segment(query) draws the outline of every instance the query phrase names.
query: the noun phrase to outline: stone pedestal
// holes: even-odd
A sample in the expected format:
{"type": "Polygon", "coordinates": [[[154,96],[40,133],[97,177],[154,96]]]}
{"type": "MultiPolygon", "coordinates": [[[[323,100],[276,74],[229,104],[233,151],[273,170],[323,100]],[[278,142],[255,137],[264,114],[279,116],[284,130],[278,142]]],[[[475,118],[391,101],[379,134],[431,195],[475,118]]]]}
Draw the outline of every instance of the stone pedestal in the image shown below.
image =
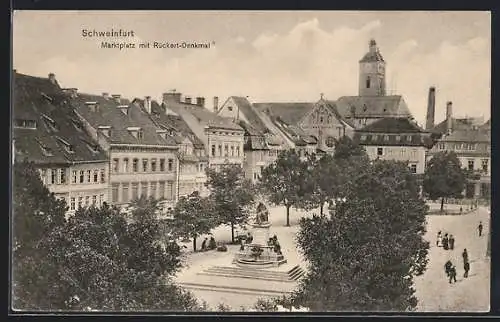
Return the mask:
{"type": "Polygon", "coordinates": [[[270,228],[271,224],[269,223],[264,223],[260,224],[253,224],[252,235],[253,239],[251,244],[256,245],[267,246],[267,243],[270,237],[269,238],[270,232],[270,228]]]}

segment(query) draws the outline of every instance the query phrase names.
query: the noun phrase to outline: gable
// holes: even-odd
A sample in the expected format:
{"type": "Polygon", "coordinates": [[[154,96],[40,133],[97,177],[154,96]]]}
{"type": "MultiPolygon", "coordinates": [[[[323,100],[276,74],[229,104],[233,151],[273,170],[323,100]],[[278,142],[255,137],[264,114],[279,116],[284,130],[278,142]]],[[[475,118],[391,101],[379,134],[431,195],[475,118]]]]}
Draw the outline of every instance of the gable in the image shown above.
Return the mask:
{"type": "Polygon", "coordinates": [[[327,125],[338,124],[344,125],[340,117],[334,110],[335,108],[325,101],[321,100],[313,106],[312,110],[305,114],[298,124],[301,128],[315,127],[319,125],[323,126],[327,125]]]}

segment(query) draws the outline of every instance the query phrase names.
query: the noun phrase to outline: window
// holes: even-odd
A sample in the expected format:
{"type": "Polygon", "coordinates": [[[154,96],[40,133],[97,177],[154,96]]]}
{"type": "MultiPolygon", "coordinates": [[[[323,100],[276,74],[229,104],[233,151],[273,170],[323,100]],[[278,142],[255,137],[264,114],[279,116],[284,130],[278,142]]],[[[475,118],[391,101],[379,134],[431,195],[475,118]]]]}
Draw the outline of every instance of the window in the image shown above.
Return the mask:
{"type": "Polygon", "coordinates": [[[132,183],[132,192],[131,199],[134,199],[139,197],[138,187],[138,183],[132,183]]]}
{"type": "Polygon", "coordinates": [[[150,196],[151,196],[156,199],[157,198],[156,194],[157,183],[155,182],[150,182],[150,196]]]}
{"type": "Polygon", "coordinates": [[[137,139],[142,140],[144,136],[143,130],[141,129],[140,128],[137,132],[137,139]]]}
{"type": "Polygon", "coordinates": [[[138,172],[138,159],[133,159],[133,163],[132,168],[133,166],[133,172],[138,172]]]}
{"type": "Polygon", "coordinates": [[[128,158],[124,158],[123,161],[123,172],[126,173],[129,171],[129,160],[128,158]]]}
{"type": "Polygon", "coordinates": [[[378,135],[372,135],[372,140],[374,141],[378,140],[378,135]]]}
{"type": "Polygon", "coordinates": [[[323,123],[324,121],[324,117],[322,116],[320,116],[320,123],[323,123]]]}
{"type": "Polygon", "coordinates": [[[211,147],[211,155],[214,156],[215,156],[216,151],[216,147],[217,146],[213,145],[211,147]]]}
{"type": "Polygon", "coordinates": [[[468,160],[468,170],[472,170],[470,171],[474,170],[474,160],[470,159],[472,160],[468,160]]]}
{"type": "Polygon", "coordinates": [[[234,146],[231,146],[231,156],[234,157],[235,153],[234,146]]]}
{"type": "Polygon", "coordinates": [[[389,141],[389,135],[384,135],[384,141],[389,141]]]}
{"type": "Polygon", "coordinates": [[[361,141],[365,141],[366,139],[366,135],[361,135],[360,138],[361,141]]]}
{"type": "Polygon", "coordinates": [[[77,183],[77,178],[78,174],[77,176],[77,171],[72,171],[72,183],[77,183]]]}
{"type": "Polygon", "coordinates": [[[225,144],[224,149],[224,155],[226,158],[229,154],[229,149],[227,144],[225,144]]]}
{"type": "Polygon", "coordinates": [[[160,181],[159,184],[159,199],[161,199],[165,198],[165,181],[160,181]]]}
{"type": "Polygon", "coordinates": [[[90,203],[90,196],[85,196],[85,207],[89,207],[90,203]]]}
{"type": "Polygon", "coordinates": [[[335,143],[335,139],[333,137],[329,136],[330,137],[327,137],[325,142],[326,146],[330,148],[334,147],[335,143]]]}
{"type": "Polygon", "coordinates": [[[119,196],[119,184],[113,184],[112,187],[112,202],[114,203],[118,202],[119,196]]]}
{"type": "Polygon", "coordinates": [[[98,182],[98,170],[94,170],[94,175],[93,182],[96,183],[98,182]]]}
{"type": "Polygon", "coordinates": [[[370,88],[371,82],[371,80],[369,76],[366,78],[366,88],[370,88]]]}
{"type": "Polygon", "coordinates": [[[74,197],[71,197],[70,200],[70,210],[75,210],[75,201],[76,201],[74,197]]]}
{"type": "Polygon", "coordinates": [[[378,156],[382,156],[383,154],[383,148],[377,148],[377,154],[378,156]]]}
{"type": "Polygon", "coordinates": [[[396,141],[400,141],[401,140],[401,136],[400,135],[396,135],[396,141]]]}
{"type": "Polygon", "coordinates": [[[169,200],[173,200],[174,198],[174,194],[173,183],[172,181],[168,181],[167,184],[167,199],[169,200]]]}
{"type": "Polygon", "coordinates": [[[240,148],[238,145],[236,148],[237,156],[240,157],[240,148]]]}
{"type": "Polygon", "coordinates": [[[222,145],[219,145],[218,148],[218,155],[221,156],[222,156],[222,145]]]}
{"type": "Polygon", "coordinates": [[[83,197],[79,196],[81,197],[78,197],[78,209],[82,208],[83,201],[83,197]]]}
{"type": "Polygon", "coordinates": [[[97,203],[97,195],[93,195],[92,198],[92,204],[94,207],[97,203]]]}
{"type": "Polygon", "coordinates": [[[91,170],[87,170],[87,181],[89,184],[92,180],[91,181],[92,177],[92,172],[91,170]]]}
{"type": "Polygon", "coordinates": [[[445,148],[445,144],[443,143],[439,143],[438,148],[440,150],[444,150],[445,148]]]}
{"type": "Polygon", "coordinates": [[[123,183],[122,186],[122,201],[125,202],[129,202],[130,199],[129,194],[129,183],[123,183]]]}
{"type": "Polygon", "coordinates": [[[57,169],[51,169],[50,184],[54,184],[56,183],[57,173],[57,169]]]}
{"type": "Polygon", "coordinates": [[[141,196],[146,197],[147,197],[148,185],[148,183],[146,182],[141,182],[141,196]]]}
{"type": "Polygon", "coordinates": [[[113,172],[115,173],[119,172],[119,159],[115,159],[117,158],[113,159],[113,172]]]}
{"type": "Polygon", "coordinates": [[[82,170],[80,170],[80,178],[79,183],[83,183],[84,181],[84,171],[82,170]]]}
{"type": "Polygon", "coordinates": [[[417,165],[415,164],[411,164],[410,167],[410,172],[415,174],[417,171],[417,165]]]}
{"type": "Polygon", "coordinates": [[[233,107],[231,106],[226,107],[228,108],[228,111],[232,111],[233,109],[233,107]]]}
{"type": "Polygon", "coordinates": [[[60,171],[60,181],[59,179],[60,184],[65,184],[66,182],[66,171],[67,170],[63,169],[58,170],[60,171]]]}
{"type": "Polygon", "coordinates": [[[26,120],[16,119],[14,122],[14,127],[19,128],[23,128],[36,129],[36,121],[32,120],[26,120]]]}
{"type": "Polygon", "coordinates": [[[412,136],[411,135],[407,135],[406,137],[408,142],[411,142],[412,140],[412,136]]]}
{"type": "Polygon", "coordinates": [[[488,171],[488,166],[489,160],[487,159],[483,159],[482,162],[482,168],[483,172],[487,173],[488,171]]]}
{"type": "Polygon", "coordinates": [[[151,170],[152,172],[156,172],[157,161],[156,159],[152,159],[151,162],[151,170]]]}
{"type": "Polygon", "coordinates": [[[173,159],[168,159],[168,170],[169,172],[173,171],[173,159]]]}
{"type": "Polygon", "coordinates": [[[160,159],[160,172],[164,172],[165,170],[165,159],[160,159]]]}
{"type": "Polygon", "coordinates": [[[99,205],[102,206],[104,202],[104,194],[100,194],[99,199],[99,205]]]}
{"type": "Polygon", "coordinates": [[[142,159],[142,168],[143,172],[147,172],[148,170],[148,159],[142,159]]]}
{"type": "Polygon", "coordinates": [[[100,170],[101,183],[105,183],[105,170],[103,169],[100,170]]]}

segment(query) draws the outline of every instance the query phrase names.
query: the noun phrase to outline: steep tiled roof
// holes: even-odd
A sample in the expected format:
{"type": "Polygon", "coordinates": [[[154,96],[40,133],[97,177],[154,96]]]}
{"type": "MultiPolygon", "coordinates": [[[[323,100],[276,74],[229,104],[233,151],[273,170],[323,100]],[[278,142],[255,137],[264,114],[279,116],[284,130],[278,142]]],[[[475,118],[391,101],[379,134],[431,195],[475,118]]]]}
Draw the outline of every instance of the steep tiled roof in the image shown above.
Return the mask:
{"type": "Polygon", "coordinates": [[[234,130],[243,130],[240,126],[235,123],[229,118],[222,117],[216,114],[201,106],[193,104],[182,103],[174,102],[168,102],[167,107],[176,113],[182,115],[182,113],[189,113],[198,119],[201,125],[206,126],[217,128],[227,129],[234,130]]]}
{"type": "Polygon", "coordinates": [[[36,163],[65,164],[80,162],[105,161],[107,158],[105,153],[85,130],[74,111],[69,104],[66,96],[57,83],[53,84],[48,78],[36,77],[15,73],[14,77],[13,120],[36,121],[36,129],[14,127],[13,136],[16,142],[16,157],[25,158],[36,163]]]}
{"type": "Polygon", "coordinates": [[[344,96],[339,98],[336,102],[336,106],[338,111],[343,118],[351,118],[353,111],[356,118],[393,117],[411,117],[411,113],[404,102],[402,96],[398,95],[393,95],[391,96],[344,96]]]}
{"type": "Polygon", "coordinates": [[[383,118],[372,123],[357,131],[362,132],[387,133],[415,133],[424,132],[426,131],[415,123],[411,121],[407,118],[383,118]]]}
{"type": "Polygon", "coordinates": [[[120,104],[111,99],[104,98],[103,96],[79,93],[76,98],[73,99],[73,103],[78,113],[93,127],[97,129],[100,126],[111,126],[111,136],[109,139],[111,144],[131,144],[146,145],[177,146],[174,138],[168,135],[163,139],[156,131],[156,127],[145,111],[135,104],[120,104]],[[138,127],[142,129],[144,138],[140,139],[133,136],[127,128],[138,127]],[[97,110],[92,110],[84,102],[95,102],[99,105],[97,110]],[[120,105],[127,109],[127,114],[123,113],[118,107],[120,105]]]}
{"type": "Polygon", "coordinates": [[[244,150],[268,150],[267,141],[264,133],[257,130],[251,125],[243,121],[240,121],[239,124],[245,131],[245,139],[244,150]]]}
{"type": "Polygon", "coordinates": [[[296,125],[303,117],[306,113],[310,111],[314,107],[314,103],[303,102],[301,103],[254,103],[253,105],[259,112],[273,115],[278,117],[286,123],[290,125],[296,125]]]}
{"type": "Polygon", "coordinates": [[[430,142],[428,137],[422,133],[416,133],[409,135],[399,135],[393,134],[387,135],[388,140],[386,140],[386,135],[370,133],[355,132],[353,139],[353,141],[361,145],[393,146],[424,146],[429,147],[430,142]],[[407,139],[410,135],[410,140],[407,139]]]}
{"type": "Polygon", "coordinates": [[[378,50],[377,51],[371,52],[367,52],[360,61],[361,62],[374,62],[381,61],[383,62],[384,60],[382,56],[378,50]]]}
{"type": "Polygon", "coordinates": [[[477,129],[479,130],[468,130],[453,130],[450,135],[445,135],[438,141],[443,142],[460,142],[481,143],[491,143],[491,137],[488,131],[477,129]]]}
{"type": "Polygon", "coordinates": [[[245,116],[250,124],[257,130],[263,133],[267,133],[269,131],[263,122],[257,114],[256,110],[254,108],[247,98],[243,97],[236,96],[232,96],[233,101],[237,104],[240,110],[245,116]]]}
{"type": "Polygon", "coordinates": [[[175,115],[167,114],[164,106],[159,104],[155,101],[152,101],[152,116],[155,122],[157,122],[161,127],[171,129],[180,137],[178,143],[185,137],[189,138],[195,147],[196,148],[203,148],[204,146],[203,142],[197,137],[189,127],[182,117],[175,115]]]}

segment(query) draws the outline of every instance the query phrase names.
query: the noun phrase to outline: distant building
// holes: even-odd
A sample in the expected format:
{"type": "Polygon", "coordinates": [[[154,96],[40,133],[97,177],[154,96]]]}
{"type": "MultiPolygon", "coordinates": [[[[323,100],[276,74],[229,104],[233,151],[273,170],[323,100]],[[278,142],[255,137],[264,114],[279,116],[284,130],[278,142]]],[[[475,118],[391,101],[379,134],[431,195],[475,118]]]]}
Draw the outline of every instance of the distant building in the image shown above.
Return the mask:
{"type": "Polygon", "coordinates": [[[431,144],[430,133],[426,132],[415,123],[406,118],[385,118],[368,125],[361,129],[357,130],[354,136],[354,141],[365,147],[368,155],[371,160],[378,159],[384,160],[407,161],[411,172],[417,174],[423,174],[425,169],[426,151],[431,144]]]}
{"type": "Polygon", "coordinates": [[[205,108],[205,99],[201,97],[197,98],[196,103],[193,103],[191,97],[185,97],[183,103],[181,100],[181,93],[163,93],[163,103],[166,109],[166,114],[178,116],[186,123],[191,130],[203,143],[208,159],[209,166],[215,169],[219,169],[224,164],[235,164],[243,167],[244,157],[244,153],[243,149],[244,143],[244,131],[234,120],[220,116],[213,112],[205,108]]]}
{"type": "MultiPolygon", "coordinates": [[[[111,202],[116,205],[125,205],[142,196],[159,200],[165,200],[173,206],[177,198],[178,166],[178,147],[174,138],[168,133],[159,131],[146,112],[136,103],[132,103],[123,99],[118,95],[110,96],[106,93],[99,95],[76,93],[72,99],[72,103],[85,127],[108,153],[110,158],[111,202]]],[[[147,98],[147,107],[150,103],[150,98],[147,98]]]]}
{"type": "Polygon", "coordinates": [[[491,119],[486,122],[481,118],[454,118],[452,110],[452,102],[448,102],[446,108],[446,119],[437,125],[432,130],[433,134],[436,138],[437,142],[427,154],[427,160],[429,160],[437,153],[444,151],[453,151],[461,162],[462,167],[466,169],[472,174],[471,178],[467,184],[464,192],[465,198],[475,198],[490,199],[491,195],[491,119]]]}
{"type": "Polygon", "coordinates": [[[39,170],[41,180],[56,197],[65,201],[68,207],[68,212],[72,213],[79,208],[92,205],[99,206],[108,201],[109,173],[109,160],[105,152],[86,130],[82,123],[71,107],[68,96],[75,89],[61,89],[53,73],[47,78],[34,77],[14,72],[13,87],[13,137],[15,141],[15,162],[26,160],[33,162],[39,170]]]}

